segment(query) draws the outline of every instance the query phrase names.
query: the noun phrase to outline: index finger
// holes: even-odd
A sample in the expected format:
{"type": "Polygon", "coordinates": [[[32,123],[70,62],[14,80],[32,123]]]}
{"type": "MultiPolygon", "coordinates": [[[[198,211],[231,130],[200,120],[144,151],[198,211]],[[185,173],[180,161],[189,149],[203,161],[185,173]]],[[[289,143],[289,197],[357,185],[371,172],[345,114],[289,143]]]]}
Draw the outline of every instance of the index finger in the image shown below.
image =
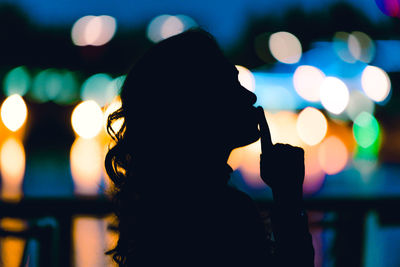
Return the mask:
{"type": "Polygon", "coordinates": [[[269,151],[270,149],[273,145],[270,132],[267,121],[265,117],[264,111],[262,107],[261,106],[257,107],[257,108],[259,115],[259,121],[261,140],[261,151],[269,151]]]}

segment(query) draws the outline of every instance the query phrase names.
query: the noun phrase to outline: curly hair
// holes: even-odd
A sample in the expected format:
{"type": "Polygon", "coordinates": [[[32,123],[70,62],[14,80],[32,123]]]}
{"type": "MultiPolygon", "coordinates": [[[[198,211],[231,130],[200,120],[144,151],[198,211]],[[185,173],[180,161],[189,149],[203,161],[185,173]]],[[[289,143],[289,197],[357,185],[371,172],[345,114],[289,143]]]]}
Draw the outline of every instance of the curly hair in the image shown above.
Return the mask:
{"type": "MultiPolygon", "coordinates": [[[[187,65],[204,59],[204,53],[211,50],[222,55],[213,37],[205,31],[197,29],[193,29],[160,42],[151,48],[129,71],[121,90],[122,107],[108,116],[107,123],[107,131],[113,140],[114,145],[110,147],[105,159],[105,169],[113,184],[113,193],[112,197],[117,223],[116,229],[119,233],[119,238],[115,247],[107,252],[119,266],[129,266],[128,260],[135,252],[139,228],[137,224],[138,212],[140,208],[140,200],[145,191],[146,177],[142,177],[139,173],[135,171],[135,166],[139,165],[137,155],[147,153],[140,146],[140,142],[151,130],[141,132],[140,129],[145,128],[149,129],[150,125],[145,121],[151,121],[152,112],[147,110],[144,117],[139,116],[145,108],[142,100],[150,98],[149,91],[163,85],[156,80],[162,80],[162,84],[174,84],[174,89],[182,93],[181,87],[174,82],[174,77],[170,78],[171,72],[166,69],[166,61],[184,73],[187,65]],[[188,58],[183,50],[190,47],[203,50],[203,52],[188,58]],[[115,131],[112,126],[116,120],[124,120],[121,128],[115,131]],[[155,80],[150,78],[151,73],[155,73],[155,80]],[[142,126],[134,129],[134,124],[139,124],[142,126]]],[[[169,116],[176,116],[177,113],[173,111],[173,107],[164,102],[165,98],[174,99],[174,93],[169,92],[168,96],[160,90],[156,92],[160,94],[154,101],[154,106],[163,107],[166,112],[170,111],[169,116]]],[[[186,71],[180,78],[181,84],[187,83],[192,78],[190,73],[186,71]]],[[[197,72],[195,65],[189,71],[197,72]]],[[[174,138],[172,134],[168,138],[174,138]]]]}

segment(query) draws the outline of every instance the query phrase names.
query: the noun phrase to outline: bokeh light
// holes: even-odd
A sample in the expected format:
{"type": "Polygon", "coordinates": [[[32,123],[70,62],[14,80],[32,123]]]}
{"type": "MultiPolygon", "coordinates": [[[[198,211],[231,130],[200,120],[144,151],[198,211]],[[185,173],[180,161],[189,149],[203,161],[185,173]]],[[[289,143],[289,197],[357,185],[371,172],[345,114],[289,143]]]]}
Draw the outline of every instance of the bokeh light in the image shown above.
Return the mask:
{"type": "Polygon", "coordinates": [[[375,107],[375,105],[373,101],[368,98],[365,94],[357,90],[354,90],[350,92],[350,97],[348,106],[346,108],[346,112],[349,117],[353,120],[362,112],[364,111],[368,113],[373,114],[375,107]]]}
{"type": "Polygon", "coordinates": [[[325,174],[321,167],[319,163],[318,156],[318,150],[314,147],[304,147],[305,155],[304,161],[305,169],[305,177],[303,185],[303,192],[308,195],[315,193],[321,188],[324,182],[325,178],[325,174]]]}
{"type": "Polygon", "coordinates": [[[353,127],[353,131],[354,137],[358,145],[363,148],[367,148],[374,144],[377,140],[380,132],[380,128],[378,122],[373,115],[366,112],[363,112],[358,115],[354,121],[353,127]]]}
{"type": "Polygon", "coordinates": [[[25,95],[29,88],[31,83],[31,78],[26,67],[22,66],[13,69],[8,72],[5,77],[3,83],[3,90],[6,96],[11,96],[9,95],[17,94],[22,96],[25,95]]]}
{"type": "Polygon", "coordinates": [[[346,146],[338,137],[334,136],[329,136],[322,142],[318,148],[318,157],[321,168],[328,174],[331,175],[338,173],[344,169],[347,164],[349,156],[349,153],[346,146]]]}
{"type": "Polygon", "coordinates": [[[269,39],[269,46],[271,53],[275,59],[283,63],[289,64],[293,64],[298,62],[302,55],[302,47],[300,42],[297,37],[292,34],[288,32],[278,32],[271,35],[269,39]]]}
{"type": "Polygon", "coordinates": [[[18,130],[25,123],[27,116],[28,111],[24,99],[19,95],[15,94],[6,98],[1,107],[1,117],[4,124],[8,129],[14,132],[18,130]]]}
{"type": "Polygon", "coordinates": [[[82,102],[76,106],[72,113],[71,120],[72,126],[76,134],[84,138],[89,139],[95,137],[99,133],[102,128],[103,124],[103,113],[100,107],[95,101],[91,100],[87,100],[82,102]]]}
{"type": "Polygon", "coordinates": [[[373,66],[368,66],[363,70],[361,79],[362,87],[366,95],[373,100],[377,102],[381,102],[385,100],[388,96],[390,92],[391,88],[391,83],[389,77],[385,71],[377,67],[373,66]]]}
{"type": "Polygon", "coordinates": [[[86,45],[100,46],[105,44],[109,42],[115,34],[117,25],[116,21],[113,17],[105,15],[99,16],[93,16],[85,16],[76,21],[73,26],[71,32],[71,37],[74,44],[78,46],[88,46],[86,45]]]}
{"type": "Polygon", "coordinates": [[[366,34],[362,32],[357,31],[353,31],[350,35],[348,39],[348,44],[349,50],[351,54],[354,58],[363,62],[367,63],[371,62],[375,55],[375,46],[371,38],[366,34]]]}
{"type": "Polygon", "coordinates": [[[376,3],[379,9],[386,15],[393,17],[400,17],[400,1],[398,0],[375,0],[376,3]]]}
{"type": "Polygon", "coordinates": [[[74,183],[74,190],[76,194],[83,195],[95,195],[99,192],[102,174],[102,169],[103,159],[102,150],[101,146],[97,140],[91,139],[77,138],[73,144],[71,148],[70,155],[70,160],[71,172],[74,183]]]}
{"type": "Polygon", "coordinates": [[[255,91],[255,80],[254,76],[251,71],[244,67],[239,65],[237,65],[235,66],[239,73],[238,75],[238,79],[241,85],[250,91],[253,92],[255,91]]]}
{"type": "MultiPolygon", "coordinates": [[[[336,32],[333,38],[333,47],[337,55],[344,61],[348,63],[354,63],[356,62],[356,58],[354,57],[350,51],[349,42],[350,37],[351,35],[349,33],[345,32],[336,32]]],[[[354,47],[353,50],[355,50],[354,47]]]]}
{"type": "Polygon", "coordinates": [[[272,86],[262,87],[263,86],[258,87],[256,92],[255,92],[257,96],[257,100],[256,105],[261,105],[265,109],[269,111],[296,110],[297,106],[296,100],[294,94],[288,88],[281,86],[270,85],[272,86]]]}
{"type": "Polygon", "coordinates": [[[174,16],[165,14],[156,17],[150,22],[147,28],[147,36],[152,42],[156,43],[160,41],[187,30],[198,25],[191,17],[184,15],[178,15],[174,16]]]}
{"type": "Polygon", "coordinates": [[[320,96],[321,102],[325,109],[334,114],[339,114],[343,112],[347,106],[349,101],[349,92],[347,87],[344,82],[339,79],[335,77],[326,77],[321,85],[320,92],[320,96]]]}
{"type": "Polygon", "coordinates": [[[298,115],[296,113],[289,111],[280,111],[280,112],[273,114],[266,113],[266,116],[270,130],[272,142],[275,143],[283,143],[290,144],[296,146],[302,146],[303,143],[298,135],[297,130],[297,119],[298,115]]]}
{"type": "Polygon", "coordinates": [[[317,144],[321,142],[326,135],[328,126],[327,121],[324,115],[320,111],[316,109],[311,107],[307,107],[299,113],[297,120],[297,131],[300,138],[307,144],[312,146],[317,144]]]}
{"type": "Polygon", "coordinates": [[[23,145],[21,141],[13,137],[8,137],[1,146],[0,153],[0,171],[2,179],[1,194],[2,198],[10,200],[17,200],[21,197],[22,193],[22,184],[25,172],[25,166],[26,160],[25,151],[23,145]]]}
{"type": "Polygon", "coordinates": [[[38,73],[35,77],[33,82],[32,89],[29,94],[30,97],[36,101],[42,103],[42,102],[53,101],[58,104],[70,104],[78,99],[78,82],[76,76],[71,72],[67,70],[47,69],[38,73]]]}
{"type": "Polygon", "coordinates": [[[107,103],[111,102],[115,95],[116,91],[115,87],[115,83],[110,83],[114,80],[107,74],[103,73],[99,73],[91,76],[82,84],[81,91],[81,96],[82,100],[93,100],[97,102],[101,107],[107,103]]]}
{"type": "Polygon", "coordinates": [[[302,65],[297,68],[293,76],[293,84],[296,91],[302,98],[308,101],[315,102],[320,101],[320,88],[322,83],[325,78],[324,72],[315,67],[306,65],[302,65]]]}

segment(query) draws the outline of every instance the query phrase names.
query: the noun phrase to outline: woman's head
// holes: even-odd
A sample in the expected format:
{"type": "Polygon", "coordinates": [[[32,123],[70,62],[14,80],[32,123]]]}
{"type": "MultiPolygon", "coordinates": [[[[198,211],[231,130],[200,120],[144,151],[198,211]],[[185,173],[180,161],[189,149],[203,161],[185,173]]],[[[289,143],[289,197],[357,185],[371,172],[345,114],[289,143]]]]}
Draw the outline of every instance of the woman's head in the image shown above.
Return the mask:
{"type": "MultiPolygon", "coordinates": [[[[121,93],[123,116],[126,122],[126,127],[124,135],[128,138],[132,152],[145,153],[149,152],[154,155],[157,151],[152,151],[155,147],[169,149],[180,150],[189,148],[193,150],[232,148],[250,143],[259,137],[252,136],[247,140],[233,140],[236,134],[242,134],[245,125],[240,125],[240,121],[244,119],[255,126],[257,121],[251,121],[247,114],[256,100],[255,95],[243,88],[238,81],[236,68],[226,59],[213,38],[207,32],[196,30],[177,35],[161,42],[152,47],[134,66],[128,74],[121,93]],[[235,128],[235,124],[241,129],[235,128]]],[[[248,132],[253,135],[257,132],[248,132]]]]}

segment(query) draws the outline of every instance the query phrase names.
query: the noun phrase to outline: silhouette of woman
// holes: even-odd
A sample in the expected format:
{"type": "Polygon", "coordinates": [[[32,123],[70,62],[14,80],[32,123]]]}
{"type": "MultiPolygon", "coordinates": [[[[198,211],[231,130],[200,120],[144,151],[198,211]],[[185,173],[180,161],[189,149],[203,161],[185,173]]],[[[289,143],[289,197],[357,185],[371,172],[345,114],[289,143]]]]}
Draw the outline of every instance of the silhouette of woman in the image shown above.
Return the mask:
{"type": "Polygon", "coordinates": [[[121,266],[313,266],[313,249],[305,215],[302,209],[302,185],[304,177],[304,158],[302,149],[280,144],[272,145],[267,125],[262,108],[255,108],[256,96],[240,85],[236,68],[224,56],[213,37],[203,30],[191,30],[164,40],[152,47],[129,71],[121,91],[122,107],[108,117],[108,131],[115,141],[115,145],[108,151],[105,162],[107,173],[114,183],[115,193],[113,197],[118,221],[119,240],[115,248],[107,253],[121,266]],[[254,203],[247,195],[227,185],[232,170],[227,164],[228,155],[235,148],[252,143],[262,137],[261,173],[264,180],[273,190],[275,204],[272,217],[273,228],[276,241],[273,254],[261,219],[254,203]],[[115,133],[112,128],[112,122],[123,119],[123,127],[115,133]]]}

